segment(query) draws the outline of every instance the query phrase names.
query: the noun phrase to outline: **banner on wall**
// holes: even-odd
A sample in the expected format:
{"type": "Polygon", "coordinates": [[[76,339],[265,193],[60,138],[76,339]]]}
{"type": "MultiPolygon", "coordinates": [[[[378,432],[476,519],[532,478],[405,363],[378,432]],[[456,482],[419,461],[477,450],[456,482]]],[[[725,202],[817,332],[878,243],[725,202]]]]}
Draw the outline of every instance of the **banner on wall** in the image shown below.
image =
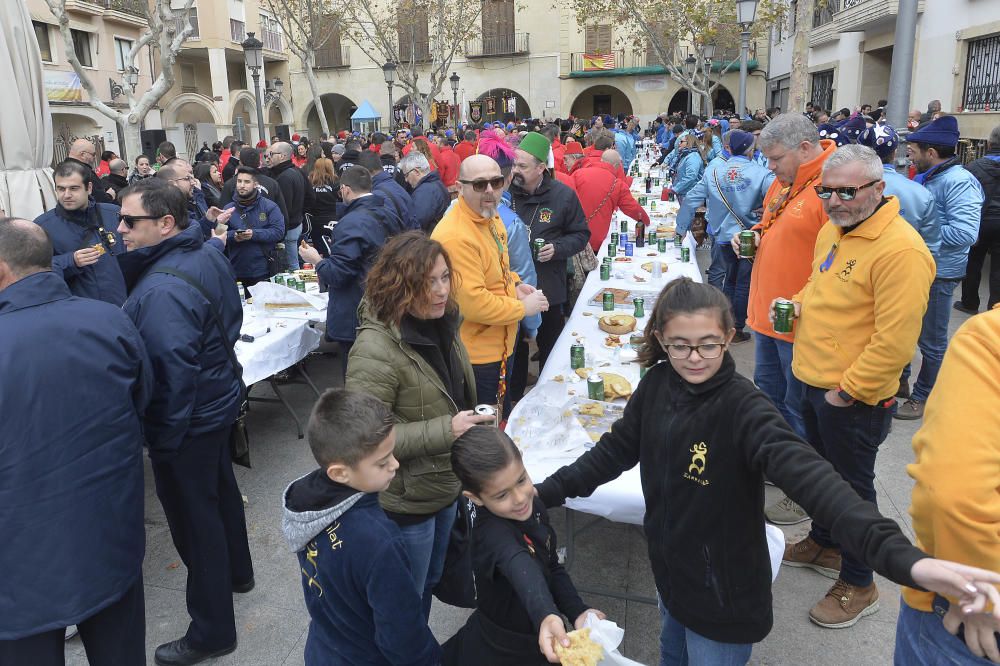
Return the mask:
{"type": "Polygon", "coordinates": [[[45,70],[43,82],[48,101],[65,102],[83,102],[82,86],[78,74],[71,72],[45,70]]]}
{"type": "Polygon", "coordinates": [[[474,101],[469,103],[469,117],[471,122],[478,123],[482,121],[483,115],[483,103],[480,101],[474,101]]]}
{"type": "Polygon", "coordinates": [[[496,104],[496,99],[493,97],[487,97],[484,101],[486,106],[485,107],[486,114],[491,116],[495,116],[497,111],[496,104]]]}

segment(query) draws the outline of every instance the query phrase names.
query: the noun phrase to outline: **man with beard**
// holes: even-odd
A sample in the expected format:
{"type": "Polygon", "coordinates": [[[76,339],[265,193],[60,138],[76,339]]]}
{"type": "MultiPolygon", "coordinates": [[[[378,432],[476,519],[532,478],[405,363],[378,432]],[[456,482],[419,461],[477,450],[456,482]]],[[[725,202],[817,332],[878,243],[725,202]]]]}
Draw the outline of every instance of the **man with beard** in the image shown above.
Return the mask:
{"type": "Polygon", "coordinates": [[[156,178],[164,180],[181,191],[186,197],[190,222],[200,227],[205,241],[210,239],[217,223],[225,223],[229,216],[216,206],[209,207],[201,190],[201,183],[193,175],[193,169],[187,161],[174,157],[169,163],[160,167],[156,174],[156,178]]]}
{"type": "MultiPolygon", "coordinates": [[[[460,193],[456,203],[436,226],[431,236],[442,244],[448,252],[455,273],[463,277],[454,284],[454,293],[463,317],[460,333],[469,354],[476,380],[477,402],[497,405],[501,378],[506,379],[508,361],[514,350],[519,322],[525,317],[549,310],[548,301],[542,291],[522,282],[517,274],[511,271],[506,232],[497,210],[506,181],[496,161],[484,155],[473,155],[462,162],[459,173],[460,193]]],[[[509,410],[509,395],[503,398],[503,414],[509,410]]]]}
{"type": "Polygon", "coordinates": [[[219,197],[220,205],[224,206],[235,200],[235,172],[237,167],[244,166],[252,169],[256,179],[258,189],[263,196],[276,204],[281,212],[283,218],[287,219],[287,209],[281,189],[273,178],[261,172],[260,168],[260,155],[255,148],[248,147],[240,150],[238,159],[231,160],[230,165],[235,164],[232,173],[226,180],[219,197]]]}
{"type": "Polygon", "coordinates": [[[126,286],[116,258],[126,250],[117,231],[119,208],[108,203],[96,203],[89,198],[91,187],[87,182],[89,172],[86,166],[74,161],[67,160],[56,167],[53,175],[58,202],[57,206],[33,220],[48,233],[53,246],[52,271],[63,278],[72,293],[76,296],[105,301],[119,307],[125,302],[126,286]]]}
{"type": "Polygon", "coordinates": [[[235,186],[237,199],[225,207],[232,210],[227,235],[226,250],[237,278],[242,284],[245,290],[261,281],[266,281],[272,272],[269,267],[274,261],[275,246],[284,236],[285,224],[277,205],[261,195],[257,187],[257,179],[253,169],[242,166],[237,169],[235,186]]]}
{"type": "Polygon", "coordinates": [[[96,156],[96,149],[93,143],[86,139],[77,139],[70,146],[65,162],[74,162],[84,167],[88,173],[85,182],[85,187],[89,186],[92,198],[99,203],[114,203],[114,197],[109,194],[103,181],[94,173],[92,165],[96,156]]]}
{"type": "Polygon", "coordinates": [[[116,196],[128,186],[128,164],[123,160],[119,158],[114,158],[109,163],[109,175],[104,180],[104,184],[105,188],[109,193],[114,192],[116,196]]]}
{"type": "MultiPolygon", "coordinates": [[[[935,270],[934,260],[919,233],[900,215],[897,197],[885,197],[882,164],[875,151],[865,146],[850,145],[839,148],[822,164],[822,185],[814,188],[829,219],[816,238],[811,276],[798,294],[783,294],[794,302],[797,319],[792,370],[804,388],[801,410],[808,442],[825,457],[863,499],[876,503],[875,462],[879,446],[888,434],[900,371],[914,354],[935,270]]],[[[878,610],[878,593],[871,570],[854,553],[843,551],[831,538],[830,526],[814,521],[808,537],[786,546],[783,562],[790,566],[810,568],[836,581],[825,597],[809,611],[812,622],[828,628],[846,628],[878,610]]]]}
{"type": "Polygon", "coordinates": [[[550,147],[549,141],[539,133],[529,132],[522,139],[516,151],[512,184],[509,190],[512,197],[512,208],[528,227],[530,242],[541,237],[546,242],[538,252],[535,263],[538,279],[538,288],[546,294],[550,307],[543,315],[537,338],[539,353],[539,368],[543,367],[564,325],[563,304],[568,301],[567,260],[583,250],[590,238],[590,231],[578,197],[572,189],[554,179],[546,168],[550,147]]]}

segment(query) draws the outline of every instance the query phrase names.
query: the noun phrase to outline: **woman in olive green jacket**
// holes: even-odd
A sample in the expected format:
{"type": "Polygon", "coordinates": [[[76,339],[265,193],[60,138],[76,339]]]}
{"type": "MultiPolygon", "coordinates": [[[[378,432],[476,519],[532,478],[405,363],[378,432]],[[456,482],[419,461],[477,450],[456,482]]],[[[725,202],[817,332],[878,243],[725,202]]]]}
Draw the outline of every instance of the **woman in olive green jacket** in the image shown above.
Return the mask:
{"type": "Polygon", "coordinates": [[[441,577],[460,486],[449,465],[452,442],[475,424],[491,421],[492,417],[475,416],[475,381],[468,355],[459,335],[460,316],[451,295],[451,265],[444,247],[420,232],[404,232],[388,241],[367,277],[366,294],[360,306],[358,336],[349,354],[346,387],[365,391],[383,400],[392,410],[397,421],[395,456],[401,464],[393,481],[379,499],[388,516],[398,524],[403,535],[417,589],[423,596],[425,615],[429,616],[432,590],[441,577]]]}

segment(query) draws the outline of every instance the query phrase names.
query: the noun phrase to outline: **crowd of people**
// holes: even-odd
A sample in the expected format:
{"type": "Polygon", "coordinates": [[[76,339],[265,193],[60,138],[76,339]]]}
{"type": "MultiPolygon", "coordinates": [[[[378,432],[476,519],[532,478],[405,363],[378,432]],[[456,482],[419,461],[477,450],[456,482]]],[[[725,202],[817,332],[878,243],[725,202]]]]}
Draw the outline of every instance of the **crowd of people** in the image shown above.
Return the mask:
{"type": "Polygon", "coordinates": [[[188,629],[152,655],[158,665],[196,664],[237,649],[232,594],[252,592],[255,581],[241,494],[232,470],[230,442],[247,393],[233,348],[242,324],[241,293],[283,270],[311,265],[329,298],[325,336],[339,347],[345,387],[324,392],[312,411],[307,437],[318,468],[285,488],[281,528],[298,561],[311,622],[304,655],[308,664],[558,664],[557,647],[592,614],[560,563],[547,512],[641,464],[646,534],[662,619],[661,664],[743,664],[774,624],[764,519],[783,526],[813,519],[808,537],[786,546],[782,564],[813,570],[835,581],[809,612],[810,621],[827,628],[848,628],[880,607],[874,571],[906,587],[896,635],[897,663],[935,663],[934,651],[948,651],[955,663],[1000,663],[1000,575],[994,438],[998,428],[1000,308],[971,318],[949,342],[950,312],[977,314],[983,261],[992,256],[988,308],[1000,301],[1000,126],[992,132],[987,156],[966,166],[957,159],[958,122],[932,105],[903,135],[887,124],[883,103],[829,113],[810,104],[805,113],[661,115],[646,128],[629,116],[486,123],[441,129],[290,137],[250,146],[230,136],[185,161],[169,141],[129,165],[79,139],[53,174],[58,205],[32,221],[0,217],[0,370],[22,387],[0,394],[6,461],[0,468],[0,527],[9,540],[0,558],[9,585],[0,600],[0,663],[62,664],[66,627],[77,626],[91,664],[145,664],[143,447],[175,546],[187,570],[188,629]],[[706,285],[684,279],[669,282],[651,309],[639,361],[648,369],[617,423],[582,457],[535,487],[502,423],[546,363],[617,211],[649,224],[631,189],[640,161],[662,171],[669,184],[655,195],[680,202],[676,227],[712,248],[706,285]],[[917,548],[876,507],[875,460],[894,419],[924,420],[915,440],[913,515],[917,548]],[[441,647],[427,625],[433,597],[476,609],[459,632],[441,647]],[[753,382],[738,373],[728,346],[754,340],[753,382]],[[793,327],[774,327],[775,303],[791,303],[793,327]],[[46,552],[46,596],[38,593],[38,552],[46,552]],[[38,405],[59,395],[58,418],[41,417],[38,405]],[[788,494],[765,509],[765,480],[788,494]],[[461,542],[452,536],[472,511],[475,525],[461,542]],[[922,364],[911,388],[910,363],[919,347],[922,364]],[[905,150],[912,173],[895,170],[905,150]],[[473,408],[495,405],[496,417],[473,408]]]}

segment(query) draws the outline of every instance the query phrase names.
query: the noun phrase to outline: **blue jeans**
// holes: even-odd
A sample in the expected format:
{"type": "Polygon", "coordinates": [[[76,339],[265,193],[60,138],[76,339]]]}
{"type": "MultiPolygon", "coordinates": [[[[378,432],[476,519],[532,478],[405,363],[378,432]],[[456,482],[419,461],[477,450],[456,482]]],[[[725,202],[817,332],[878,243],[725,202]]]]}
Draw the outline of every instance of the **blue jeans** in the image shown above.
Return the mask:
{"type": "Polygon", "coordinates": [[[708,270],[708,283],[720,289],[726,295],[730,302],[736,330],[741,331],[745,328],[751,275],[753,265],[751,261],[739,258],[733,251],[729,243],[717,238],[712,247],[712,262],[708,270]]]}
{"type": "Polygon", "coordinates": [[[288,260],[289,270],[297,270],[300,268],[298,251],[298,244],[302,231],[302,226],[300,225],[287,231],[284,240],[285,249],[288,260]]]}
{"type": "MultiPolygon", "coordinates": [[[[917,401],[926,401],[936,381],[948,343],[948,326],[952,310],[953,293],[962,280],[936,278],[931,285],[927,310],[924,316],[918,344],[922,357],[921,368],[911,394],[911,399],[917,401]]],[[[908,378],[908,372],[904,371],[904,378],[908,378]]]]}
{"type": "Polygon", "coordinates": [[[752,650],[752,644],[723,643],[706,638],[687,628],[671,616],[657,594],[658,606],[661,614],[662,624],[660,640],[661,654],[660,666],[744,666],[749,660],[752,650]]]}
{"type": "Polygon", "coordinates": [[[952,635],[943,627],[942,618],[948,608],[948,601],[937,596],[933,603],[934,612],[925,612],[914,609],[901,600],[897,624],[894,659],[895,666],[937,666],[941,665],[976,666],[992,664],[988,659],[975,656],[969,650],[962,638],[952,635]]]}
{"type": "MultiPolygon", "coordinates": [[[[496,405],[498,393],[501,365],[501,361],[493,363],[477,364],[472,366],[476,382],[477,404],[496,405]]],[[[511,410],[511,397],[508,390],[504,397],[502,421],[508,416],[511,410]]],[[[507,367],[507,378],[509,382],[513,363],[512,358],[508,358],[507,367]]]]}
{"type": "MultiPolygon", "coordinates": [[[[828,390],[806,385],[804,391],[802,413],[808,441],[819,454],[831,463],[834,468],[862,499],[876,505],[875,474],[874,468],[879,446],[886,438],[891,420],[890,407],[868,405],[858,402],[846,407],[837,407],[829,404],[824,397],[828,390]]],[[[873,580],[872,570],[854,554],[843,551],[840,578],[849,584],[861,587],[869,586],[873,580]]],[[[829,525],[821,525],[814,517],[810,537],[821,546],[828,548],[839,547],[830,534],[829,525]]]]}
{"type": "Polygon", "coordinates": [[[452,527],[455,522],[457,506],[455,501],[421,522],[400,528],[410,565],[411,571],[418,593],[422,595],[425,618],[429,618],[433,589],[441,579],[452,527]]]}
{"type": "Polygon", "coordinates": [[[795,432],[804,439],[806,435],[801,413],[801,405],[804,385],[792,374],[792,363],[793,347],[792,343],[756,332],[755,337],[755,359],[754,382],[771,400],[795,432]]]}

